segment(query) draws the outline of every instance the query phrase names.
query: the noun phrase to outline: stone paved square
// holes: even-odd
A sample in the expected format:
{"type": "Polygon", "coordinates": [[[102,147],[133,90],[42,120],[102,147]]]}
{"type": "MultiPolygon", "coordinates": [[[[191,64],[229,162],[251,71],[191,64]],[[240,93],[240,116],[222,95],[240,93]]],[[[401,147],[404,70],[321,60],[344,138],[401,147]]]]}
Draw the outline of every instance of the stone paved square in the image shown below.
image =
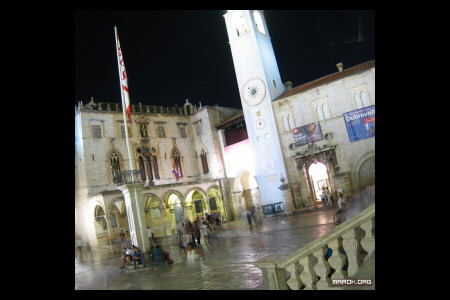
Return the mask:
{"type": "Polygon", "coordinates": [[[337,209],[331,209],[283,217],[265,219],[263,225],[259,228],[250,229],[246,223],[239,221],[224,223],[217,232],[217,239],[218,245],[211,247],[203,247],[203,255],[197,257],[193,260],[182,259],[180,263],[164,266],[155,272],[150,264],[145,270],[131,273],[124,273],[119,270],[120,262],[118,257],[101,260],[94,258],[85,258],[83,262],[75,261],[75,290],[254,290],[264,289],[261,270],[252,265],[252,263],[269,254],[291,253],[316,239],[335,227],[333,216],[337,209]]]}

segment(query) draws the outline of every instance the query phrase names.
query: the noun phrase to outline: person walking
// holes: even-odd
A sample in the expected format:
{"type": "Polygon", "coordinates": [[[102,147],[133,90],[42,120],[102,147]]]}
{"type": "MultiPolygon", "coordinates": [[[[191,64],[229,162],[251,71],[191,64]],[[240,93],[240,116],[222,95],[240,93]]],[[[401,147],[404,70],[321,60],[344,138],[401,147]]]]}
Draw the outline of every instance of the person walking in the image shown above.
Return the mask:
{"type": "Polygon", "coordinates": [[[252,206],[252,208],[250,212],[251,212],[251,216],[253,220],[253,222],[256,226],[257,224],[256,210],[254,206],[252,206]]]}
{"type": "Polygon", "coordinates": [[[252,227],[252,225],[251,212],[248,210],[247,209],[246,215],[249,226],[252,227]]]}
{"type": "Polygon", "coordinates": [[[201,236],[200,229],[200,225],[198,220],[199,219],[195,220],[194,225],[194,235],[196,244],[200,246],[200,240],[201,236]]]}

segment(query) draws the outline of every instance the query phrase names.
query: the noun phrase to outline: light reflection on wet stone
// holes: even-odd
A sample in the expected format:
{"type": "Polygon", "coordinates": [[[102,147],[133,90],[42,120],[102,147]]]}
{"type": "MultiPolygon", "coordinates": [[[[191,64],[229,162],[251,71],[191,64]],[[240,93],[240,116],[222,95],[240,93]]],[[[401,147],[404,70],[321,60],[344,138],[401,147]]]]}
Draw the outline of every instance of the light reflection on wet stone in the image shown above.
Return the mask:
{"type": "Polygon", "coordinates": [[[249,230],[248,225],[238,221],[223,224],[218,232],[218,239],[219,247],[204,248],[203,255],[189,261],[185,259],[180,263],[165,266],[154,272],[150,265],[147,270],[131,273],[122,273],[119,269],[120,263],[118,258],[106,260],[93,266],[87,262],[76,262],[75,289],[129,289],[164,290],[173,289],[186,290],[193,289],[218,290],[247,289],[264,289],[261,270],[251,264],[257,260],[269,254],[291,253],[334,228],[333,217],[334,209],[269,220],[265,220],[262,228],[249,230]]]}

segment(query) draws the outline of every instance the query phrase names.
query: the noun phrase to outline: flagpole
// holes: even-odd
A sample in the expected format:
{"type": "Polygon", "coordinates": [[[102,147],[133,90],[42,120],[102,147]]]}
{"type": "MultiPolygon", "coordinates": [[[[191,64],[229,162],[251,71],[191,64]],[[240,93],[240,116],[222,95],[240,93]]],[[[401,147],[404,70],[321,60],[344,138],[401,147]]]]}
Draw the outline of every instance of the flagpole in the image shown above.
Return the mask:
{"type": "MultiPolygon", "coordinates": [[[[119,77],[121,92],[122,103],[124,123],[125,127],[125,134],[127,150],[130,164],[131,179],[133,183],[135,182],[134,165],[134,161],[132,156],[130,150],[131,149],[128,135],[128,125],[125,110],[126,104],[125,106],[124,91],[121,76],[122,74],[121,69],[121,65],[119,57],[119,52],[118,41],[120,45],[118,38],[117,29],[114,25],[115,32],[116,46],[117,57],[118,61],[119,77]]],[[[133,199],[135,200],[135,204],[136,212],[138,219],[139,230],[143,249],[142,247],[143,252],[147,252],[145,241],[144,227],[143,226],[144,222],[141,216],[140,207],[137,192],[134,188],[132,197],[128,188],[128,192],[130,193],[130,200],[133,199]]],[[[133,240],[138,244],[137,237],[136,227],[133,231],[132,235],[134,234],[133,240]]],[[[127,217],[133,216],[133,210],[130,206],[131,210],[127,217]]],[[[133,223],[134,226],[134,217],[132,217],[133,223]]],[[[130,100],[128,104],[131,105],[130,100]]]]}
{"type": "Polygon", "coordinates": [[[115,33],[116,50],[118,63],[119,76],[119,80],[121,89],[121,96],[123,112],[123,116],[125,129],[125,133],[126,143],[129,161],[132,180],[134,181],[134,175],[132,171],[134,170],[134,161],[130,151],[131,147],[130,146],[128,134],[128,125],[125,112],[125,107],[123,91],[122,86],[121,75],[120,62],[117,43],[118,39],[117,29],[114,25],[115,33]]]}

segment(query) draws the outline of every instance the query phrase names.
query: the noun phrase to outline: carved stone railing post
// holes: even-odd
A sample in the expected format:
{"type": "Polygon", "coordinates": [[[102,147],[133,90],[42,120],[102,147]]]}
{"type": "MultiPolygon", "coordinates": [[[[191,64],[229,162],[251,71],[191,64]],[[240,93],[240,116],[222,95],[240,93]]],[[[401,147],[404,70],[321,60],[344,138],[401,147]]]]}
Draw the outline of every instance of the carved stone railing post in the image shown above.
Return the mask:
{"type": "Polygon", "coordinates": [[[304,290],[309,290],[316,289],[317,276],[314,270],[313,265],[313,255],[311,254],[302,258],[299,262],[303,267],[303,271],[300,273],[300,277],[302,281],[305,286],[304,290]]]}
{"type": "Polygon", "coordinates": [[[289,290],[287,283],[285,268],[279,268],[276,263],[287,257],[288,255],[279,254],[281,255],[271,255],[267,256],[262,259],[252,264],[261,269],[263,277],[264,289],[269,290],[289,290]]]}
{"type": "Polygon", "coordinates": [[[332,249],[332,255],[328,260],[332,268],[336,271],[332,274],[331,279],[347,279],[347,272],[343,270],[342,269],[345,264],[346,259],[345,255],[340,252],[339,249],[340,244],[339,242],[340,238],[337,238],[333,240],[327,245],[332,249]]]}
{"type": "Polygon", "coordinates": [[[357,239],[359,229],[360,228],[356,227],[351,230],[347,232],[342,235],[343,240],[342,243],[347,256],[349,265],[347,270],[348,276],[353,276],[358,272],[360,264],[359,254],[360,252],[360,245],[357,239]]]}
{"type": "Polygon", "coordinates": [[[289,280],[287,280],[287,284],[291,290],[299,290],[303,284],[302,281],[299,276],[300,270],[299,262],[296,262],[285,269],[291,273],[289,280]]]}
{"type": "Polygon", "coordinates": [[[362,223],[360,227],[364,230],[365,234],[364,238],[361,241],[361,245],[366,252],[368,253],[365,259],[369,258],[371,256],[375,249],[375,238],[372,232],[373,227],[374,229],[374,224],[375,220],[376,219],[372,218],[367,221],[363,223],[362,223]]]}
{"type": "Polygon", "coordinates": [[[313,253],[314,255],[318,260],[317,264],[315,265],[314,269],[316,273],[320,278],[320,279],[316,284],[316,288],[321,290],[328,289],[330,288],[331,284],[331,279],[327,276],[330,272],[330,267],[329,263],[325,260],[325,255],[327,251],[327,247],[323,246],[317,250],[313,253]]]}

